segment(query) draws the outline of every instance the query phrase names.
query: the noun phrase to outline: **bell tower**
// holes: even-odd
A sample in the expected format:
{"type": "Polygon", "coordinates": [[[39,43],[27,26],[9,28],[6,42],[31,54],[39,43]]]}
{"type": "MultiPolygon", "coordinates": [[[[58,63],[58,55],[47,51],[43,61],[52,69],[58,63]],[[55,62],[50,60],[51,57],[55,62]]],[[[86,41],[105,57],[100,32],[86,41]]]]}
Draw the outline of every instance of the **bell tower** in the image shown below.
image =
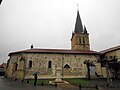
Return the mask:
{"type": "Polygon", "coordinates": [[[75,26],[74,32],[72,33],[71,44],[71,49],[74,50],[90,50],[89,37],[89,35],[85,26],[84,25],[84,29],[83,27],[79,12],[77,9],[77,16],[75,26]]]}

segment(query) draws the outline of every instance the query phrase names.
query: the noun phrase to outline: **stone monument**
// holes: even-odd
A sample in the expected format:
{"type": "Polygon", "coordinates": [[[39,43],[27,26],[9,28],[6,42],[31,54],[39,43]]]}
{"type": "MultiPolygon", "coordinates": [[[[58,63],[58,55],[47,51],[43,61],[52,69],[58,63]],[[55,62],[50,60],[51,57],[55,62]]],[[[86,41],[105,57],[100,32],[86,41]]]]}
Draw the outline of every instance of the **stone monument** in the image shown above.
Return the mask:
{"type": "Polygon", "coordinates": [[[55,82],[62,82],[61,75],[61,68],[59,66],[56,70],[56,77],[55,82]]]}

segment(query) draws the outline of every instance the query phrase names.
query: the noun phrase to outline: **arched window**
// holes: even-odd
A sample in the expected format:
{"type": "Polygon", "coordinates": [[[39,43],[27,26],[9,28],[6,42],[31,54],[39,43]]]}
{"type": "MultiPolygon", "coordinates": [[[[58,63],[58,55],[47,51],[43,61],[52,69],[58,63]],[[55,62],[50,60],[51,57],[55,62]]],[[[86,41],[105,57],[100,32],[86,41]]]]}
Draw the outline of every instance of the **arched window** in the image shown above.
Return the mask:
{"type": "Polygon", "coordinates": [[[65,68],[69,68],[71,67],[67,64],[63,67],[65,68]]]}
{"type": "Polygon", "coordinates": [[[77,44],[81,44],[81,37],[77,36],[77,44]]]}
{"type": "Polygon", "coordinates": [[[83,44],[85,44],[85,38],[83,36],[83,44]]]}
{"type": "Polygon", "coordinates": [[[15,70],[16,72],[18,68],[18,64],[16,63],[14,63],[15,66],[15,70]]]}
{"type": "Polygon", "coordinates": [[[32,61],[30,59],[29,64],[29,68],[32,68],[32,61]]]}
{"type": "Polygon", "coordinates": [[[52,62],[50,60],[48,63],[48,68],[51,68],[52,66],[52,62]]]}

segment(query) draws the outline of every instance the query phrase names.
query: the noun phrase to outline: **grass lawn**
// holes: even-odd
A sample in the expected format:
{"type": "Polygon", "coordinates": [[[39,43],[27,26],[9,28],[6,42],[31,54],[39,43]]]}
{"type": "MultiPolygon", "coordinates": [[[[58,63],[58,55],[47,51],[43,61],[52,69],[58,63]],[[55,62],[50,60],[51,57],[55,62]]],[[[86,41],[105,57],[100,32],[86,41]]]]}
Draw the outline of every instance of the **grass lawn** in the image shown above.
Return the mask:
{"type": "Polygon", "coordinates": [[[67,78],[62,80],[68,81],[70,84],[78,84],[85,85],[89,83],[88,81],[78,78],[67,78]]]}

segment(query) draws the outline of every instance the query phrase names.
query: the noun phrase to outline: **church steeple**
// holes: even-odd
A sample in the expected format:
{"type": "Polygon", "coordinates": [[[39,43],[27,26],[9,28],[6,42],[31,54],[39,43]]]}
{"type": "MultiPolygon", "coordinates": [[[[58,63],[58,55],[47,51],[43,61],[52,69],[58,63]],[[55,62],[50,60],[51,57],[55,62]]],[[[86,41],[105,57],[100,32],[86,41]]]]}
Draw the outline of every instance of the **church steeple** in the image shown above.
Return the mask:
{"type": "Polygon", "coordinates": [[[75,26],[74,32],[72,33],[71,44],[71,49],[74,50],[90,50],[89,39],[89,35],[85,26],[84,25],[84,30],[83,27],[82,22],[80,17],[79,10],[77,10],[77,14],[75,26]]]}
{"type": "Polygon", "coordinates": [[[77,33],[81,33],[82,35],[83,31],[83,27],[82,23],[79,12],[77,9],[77,15],[75,27],[74,32],[77,33]]]}
{"type": "Polygon", "coordinates": [[[84,26],[84,30],[83,34],[88,34],[85,24],[84,26]]]}

